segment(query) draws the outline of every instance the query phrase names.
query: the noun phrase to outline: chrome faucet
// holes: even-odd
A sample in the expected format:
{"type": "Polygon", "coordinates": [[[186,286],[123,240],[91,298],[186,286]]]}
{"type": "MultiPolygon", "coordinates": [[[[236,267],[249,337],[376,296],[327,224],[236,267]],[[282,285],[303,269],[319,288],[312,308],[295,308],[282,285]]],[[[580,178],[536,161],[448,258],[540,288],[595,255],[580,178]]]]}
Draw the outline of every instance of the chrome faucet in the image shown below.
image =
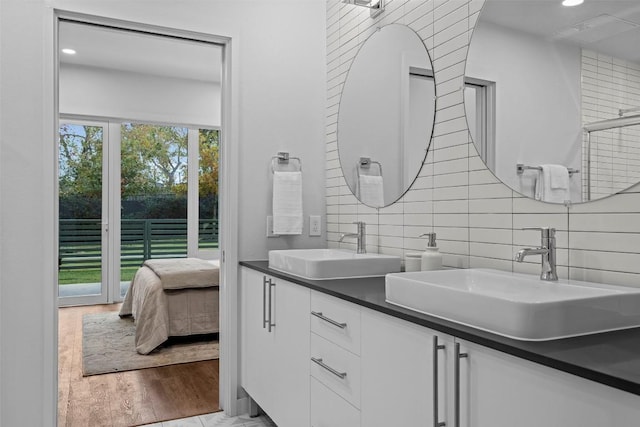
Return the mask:
{"type": "Polygon", "coordinates": [[[366,226],[365,222],[361,221],[352,222],[357,225],[357,233],[342,233],[339,239],[339,242],[342,242],[344,238],[349,237],[355,237],[357,240],[357,253],[362,254],[366,253],[366,226]]]}
{"type": "Polygon", "coordinates": [[[526,256],[531,255],[541,255],[542,260],[541,264],[542,268],[541,272],[540,279],[546,281],[557,281],[558,279],[556,268],[556,254],[555,229],[547,227],[526,227],[522,230],[541,230],[541,246],[537,248],[525,248],[518,251],[515,256],[515,261],[522,263],[526,256]]]}

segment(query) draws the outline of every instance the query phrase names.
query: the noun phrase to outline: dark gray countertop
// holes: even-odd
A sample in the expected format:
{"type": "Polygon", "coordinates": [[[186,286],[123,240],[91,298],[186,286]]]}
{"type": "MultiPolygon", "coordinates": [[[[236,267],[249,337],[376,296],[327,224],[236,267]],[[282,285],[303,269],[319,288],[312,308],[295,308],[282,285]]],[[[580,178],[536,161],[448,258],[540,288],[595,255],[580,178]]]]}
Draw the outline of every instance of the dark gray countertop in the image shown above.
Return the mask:
{"type": "Polygon", "coordinates": [[[267,261],[242,261],[241,265],[362,306],[478,344],[515,356],[635,394],[640,396],[640,328],[541,342],[519,341],[419,313],[390,304],[385,301],[384,277],[329,280],[310,280],[269,269],[267,261]]]}

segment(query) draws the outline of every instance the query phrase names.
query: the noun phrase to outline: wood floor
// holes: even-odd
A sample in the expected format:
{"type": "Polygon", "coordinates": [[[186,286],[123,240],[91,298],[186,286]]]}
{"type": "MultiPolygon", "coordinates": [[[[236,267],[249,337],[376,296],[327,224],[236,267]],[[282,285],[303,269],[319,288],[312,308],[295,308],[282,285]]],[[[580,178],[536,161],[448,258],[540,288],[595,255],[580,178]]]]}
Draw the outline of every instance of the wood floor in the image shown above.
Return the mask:
{"type": "Polygon", "coordinates": [[[215,412],[219,410],[218,381],[219,365],[218,360],[198,362],[132,371],[83,377],[82,372],[82,314],[119,310],[120,304],[92,306],[60,308],[59,313],[59,353],[58,368],[59,382],[58,405],[58,426],[77,427],[101,426],[126,427],[215,412]]]}

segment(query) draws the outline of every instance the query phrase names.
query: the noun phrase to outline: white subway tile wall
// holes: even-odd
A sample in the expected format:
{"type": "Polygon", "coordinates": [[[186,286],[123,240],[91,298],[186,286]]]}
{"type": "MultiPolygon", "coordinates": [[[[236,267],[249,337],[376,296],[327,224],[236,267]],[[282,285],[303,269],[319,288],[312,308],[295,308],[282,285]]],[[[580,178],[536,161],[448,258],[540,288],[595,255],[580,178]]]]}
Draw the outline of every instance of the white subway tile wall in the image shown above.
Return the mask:
{"type": "Polygon", "coordinates": [[[540,232],[520,230],[527,226],[548,226],[557,228],[558,269],[559,277],[640,286],[640,197],[637,186],[618,195],[597,201],[568,207],[534,201],[524,197],[504,185],[483,165],[469,136],[462,93],[465,64],[470,38],[484,0],[387,0],[385,12],[376,18],[370,18],[368,9],[345,4],[338,0],[327,0],[327,156],[326,165],[327,237],[329,247],[355,248],[353,241],[338,243],[340,233],[354,231],[353,221],[365,221],[367,225],[367,251],[399,255],[423,250],[426,242],[419,235],[432,231],[436,232],[445,267],[485,267],[535,274],[540,272],[539,261],[534,257],[520,263],[513,261],[513,255],[521,247],[538,245],[540,232]],[[349,190],[343,177],[338,158],[337,124],[341,92],[350,66],[361,45],[376,28],[392,23],[405,24],[418,33],[429,50],[433,63],[436,82],[437,105],[433,138],[418,178],[407,193],[396,204],[380,209],[370,208],[358,202],[349,190]]]}

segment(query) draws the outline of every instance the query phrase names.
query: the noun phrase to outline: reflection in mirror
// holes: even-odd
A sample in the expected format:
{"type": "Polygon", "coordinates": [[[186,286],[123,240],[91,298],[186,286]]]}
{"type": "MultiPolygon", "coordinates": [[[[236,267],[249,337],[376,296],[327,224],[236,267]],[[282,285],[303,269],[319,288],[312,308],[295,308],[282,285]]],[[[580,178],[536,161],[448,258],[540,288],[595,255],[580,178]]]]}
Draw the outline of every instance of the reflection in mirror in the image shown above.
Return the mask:
{"type": "Polygon", "coordinates": [[[575,7],[563,7],[560,1],[521,0],[517,1],[486,0],[473,34],[468,56],[465,76],[465,105],[470,132],[479,153],[489,169],[507,185],[526,196],[554,203],[581,202],[601,198],[621,191],[640,181],[640,50],[636,47],[640,36],[640,4],[636,1],[615,0],[587,2],[575,7]]]}
{"type": "Polygon", "coordinates": [[[406,192],[417,176],[425,158],[431,135],[435,110],[435,88],[429,55],[420,37],[413,30],[403,25],[393,24],[378,29],[364,42],[352,64],[347,76],[340,102],[337,133],[339,155],[342,171],[348,186],[352,192],[362,203],[377,208],[392,204],[406,192]]]}

